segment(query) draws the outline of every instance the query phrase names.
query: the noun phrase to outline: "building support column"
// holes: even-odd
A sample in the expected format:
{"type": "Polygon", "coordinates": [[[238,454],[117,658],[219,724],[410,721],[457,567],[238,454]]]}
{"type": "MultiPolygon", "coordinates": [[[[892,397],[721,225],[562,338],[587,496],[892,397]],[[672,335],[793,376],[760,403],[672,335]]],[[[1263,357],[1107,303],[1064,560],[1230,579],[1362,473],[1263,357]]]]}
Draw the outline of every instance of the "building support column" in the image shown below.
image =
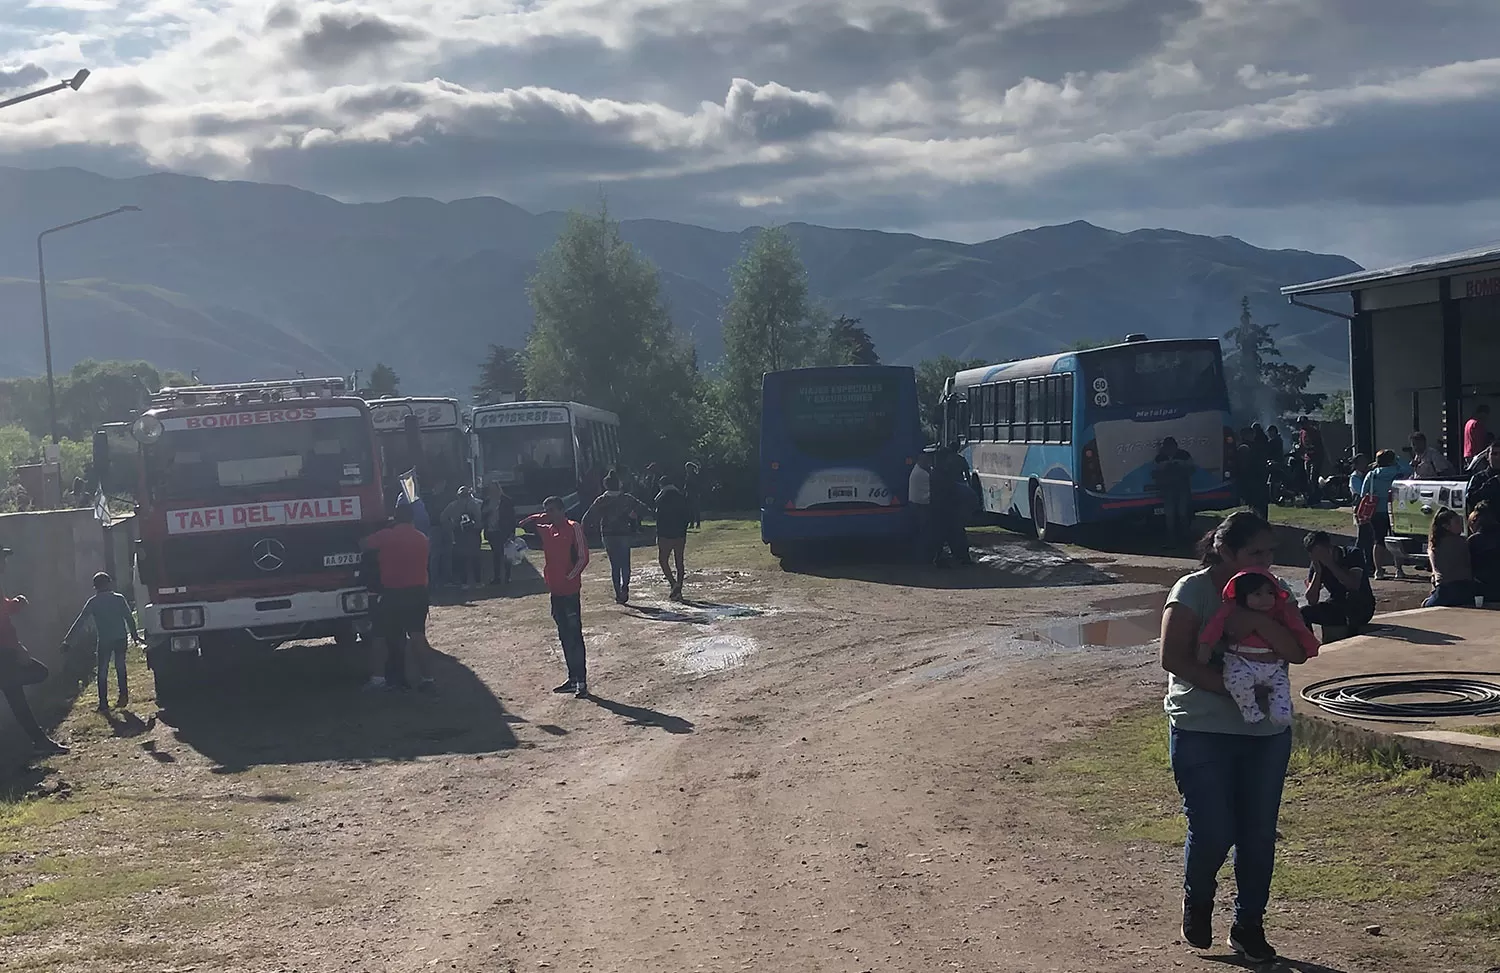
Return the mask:
{"type": "Polygon", "coordinates": [[[1441,387],[1443,406],[1443,428],[1444,452],[1456,468],[1462,468],[1464,415],[1462,409],[1462,351],[1460,307],[1451,294],[1451,278],[1445,277],[1439,279],[1439,297],[1441,309],[1442,331],[1441,387]]]}
{"type": "Polygon", "coordinates": [[[1352,293],[1354,314],[1348,322],[1350,346],[1351,409],[1353,424],[1352,433],[1356,451],[1363,454],[1373,463],[1375,451],[1374,406],[1374,352],[1373,313],[1361,310],[1361,294],[1357,290],[1352,293]]]}

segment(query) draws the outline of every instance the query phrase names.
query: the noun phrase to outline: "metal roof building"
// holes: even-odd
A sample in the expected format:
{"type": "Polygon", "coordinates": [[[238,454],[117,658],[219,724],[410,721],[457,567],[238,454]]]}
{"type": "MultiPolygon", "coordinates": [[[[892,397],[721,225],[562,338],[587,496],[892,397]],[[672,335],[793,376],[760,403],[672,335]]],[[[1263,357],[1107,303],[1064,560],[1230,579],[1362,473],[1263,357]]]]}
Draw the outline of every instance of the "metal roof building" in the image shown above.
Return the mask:
{"type": "Polygon", "coordinates": [[[1400,449],[1413,431],[1423,431],[1457,463],[1463,460],[1462,428],[1477,404],[1489,403],[1495,415],[1500,416],[1500,243],[1484,247],[1423,259],[1400,265],[1288,286],[1280,291],[1294,304],[1342,317],[1349,321],[1351,390],[1355,444],[1368,457],[1378,449],[1400,449]],[[1312,299],[1343,294],[1351,296],[1348,312],[1312,299]]]}

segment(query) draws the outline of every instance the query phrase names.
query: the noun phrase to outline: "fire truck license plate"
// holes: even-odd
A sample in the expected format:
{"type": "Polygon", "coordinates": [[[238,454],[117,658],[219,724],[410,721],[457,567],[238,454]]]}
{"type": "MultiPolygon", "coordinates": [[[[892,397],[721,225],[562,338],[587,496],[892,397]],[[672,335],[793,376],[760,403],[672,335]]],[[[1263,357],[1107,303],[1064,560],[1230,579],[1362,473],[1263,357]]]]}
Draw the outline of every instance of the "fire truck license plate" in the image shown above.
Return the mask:
{"type": "Polygon", "coordinates": [[[361,557],[360,553],[339,553],[339,554],[324,555],[323,564],[326,567],[356,565],[360,563],[361,557]]]}

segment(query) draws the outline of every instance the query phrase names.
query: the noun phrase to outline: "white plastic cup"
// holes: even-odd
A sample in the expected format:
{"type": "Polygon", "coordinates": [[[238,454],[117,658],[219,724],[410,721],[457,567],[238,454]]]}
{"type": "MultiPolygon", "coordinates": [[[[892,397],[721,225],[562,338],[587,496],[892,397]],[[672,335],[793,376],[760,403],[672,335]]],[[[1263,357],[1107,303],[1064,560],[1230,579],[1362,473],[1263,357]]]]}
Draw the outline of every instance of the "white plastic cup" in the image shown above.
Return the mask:
{"type": "Polygon", "coordinates": [[[1474,606],[1477,608],[1483,608],[1485,601],[1483,594],[1474,596],[1474,606]]]}

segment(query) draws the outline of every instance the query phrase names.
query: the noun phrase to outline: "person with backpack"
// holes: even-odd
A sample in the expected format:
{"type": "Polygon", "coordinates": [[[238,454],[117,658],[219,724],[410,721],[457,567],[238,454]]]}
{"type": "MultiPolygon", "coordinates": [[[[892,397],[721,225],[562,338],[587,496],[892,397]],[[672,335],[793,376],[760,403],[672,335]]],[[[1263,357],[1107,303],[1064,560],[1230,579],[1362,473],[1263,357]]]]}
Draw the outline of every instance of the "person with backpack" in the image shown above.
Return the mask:
{"type": "Polygon", "coordinates": [[[458,489],[456,497],[443,512],[442,521],[452,540],[453,582],[466,590],[481,583],[482,506],[466,485],[458,489]]]}
{"type": "Polygon", "coordinates": [[[583,517],[585,527],[598,527],[611,565],[611,573],[617,604],[628,604],[631,567],[631,543],[639,518],[650,509],[633,495],[624,492],[618,474],[612,469],[603,481],[604,491],[593,503],[583,517]]]}
{"type": "Polygon", "coordinates": [[[659,563],[670,588],[669,601],[682,601],[685,576],[684,564],[686,535],[693,516],[689,497],[678,487],[671,473],[663,473],[660,480],[661,490],[655,501],[659,556],[659,563]],[[671,563],[675,559],[675,575],[671,563]]]}
{"type": "Polygon", "coordinates": [[[129,706],[129,697],[126,664],[126,653],[130,645],[141,641],[135,622],[133,610],[123,595],[114,590],[114,581],[108,573],[100,572],[93,577],[94,594],[88,599],[79,615],[63,638],[64,648],[71,643],[74,635],[85,623],[85,619],[92,619],[97,645],[97,672],[98,712],[108,713],[108,671],[111,658],[115,667],[119,692],[117,708],[129,706]]]}
{"type": "Polygon", "coordinates": [[[557,628],[567,670],[567,681],[552,690],[560,694],[571,693],[578,698],[588,698],[587,662],[581,615],[582,575],[590,560],[589,547],[582,525],[568,517],[562,500],[555,496],[545,499],[543,511],[524,519],[521,526],[535,531],[541,543],[544,557],[543,578],[551,598],[551,613],[557,628]]]}

